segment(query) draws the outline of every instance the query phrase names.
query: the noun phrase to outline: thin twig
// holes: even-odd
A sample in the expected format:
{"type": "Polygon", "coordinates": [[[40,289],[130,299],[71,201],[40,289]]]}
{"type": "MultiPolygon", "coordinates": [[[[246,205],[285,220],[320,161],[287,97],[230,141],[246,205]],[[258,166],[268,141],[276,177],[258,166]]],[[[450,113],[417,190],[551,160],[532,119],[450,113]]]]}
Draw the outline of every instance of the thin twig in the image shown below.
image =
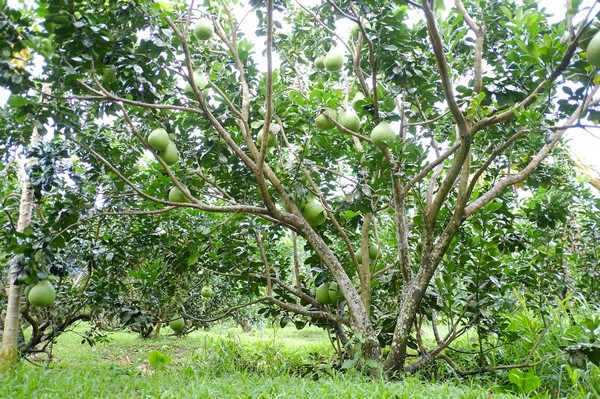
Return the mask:
{"type": "Polygon", "coordinates": [[[270,297],[274,294],[273,293],[271,281],[270,264],[268,259],[266,253],[263,243],[262,238],[260,231],[256,230],[254,232],[258,247],[261,255],[262,261],[265,267],[265,272],[267,287],[267,296],[270,297]]]}

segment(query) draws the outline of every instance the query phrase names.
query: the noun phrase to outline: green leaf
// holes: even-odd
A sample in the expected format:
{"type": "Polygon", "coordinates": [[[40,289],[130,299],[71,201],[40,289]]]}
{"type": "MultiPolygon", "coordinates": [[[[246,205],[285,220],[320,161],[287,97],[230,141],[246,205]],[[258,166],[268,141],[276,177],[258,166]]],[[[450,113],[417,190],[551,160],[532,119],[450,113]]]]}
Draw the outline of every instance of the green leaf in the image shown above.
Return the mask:
{"type": "Polygon", "coordinates": [[[519,387],[521,387],[523,383],[522,381],[524,374],[523,372],[517,369],[514,369],[509,371],[508,376],[509,381],[513,384],[519,387]]]}
{"type": "Polygon", "coordinates": [[[358,360],[359,359],[353,358],[352,359],[348,359],[344,361],[341,367],[343,369],[349,369],[355,366],[358,360]]]}
{"type": "Polygon", "coordinates": [[[189,266],[193,265],[197,263],[200,255],[199,253],[195,253],[191,255],[190,255],[188,259],[187,264],[189,266]]]}
{"type": "Polygon", "coordinates": [[[368,368],[375,369],[378,367],[378,362],[373,359],[367,359],[365,362],[365,366],[368,368]]]}
{"type": "Polygon", "coordinates": [[[517,38],[514,39],[515,42],[523,52],[528,54],[529,52],[529,50],[526,44],[521,40],[517,38]]]}
{"type": "Polygon", "coordinates": [[[260,120],[261,121],[253,121],[250,125],[252,129],[257,129],[264,125],[264,121],[260,120]]]}
{"type": "Polygon", "coordinates": [[[165,355],[161,352],[157,350],[152,350],[148,355],[148,361],[151,366],[156,369],[168,363],[172,360],[171,357],[165,355]]]}
{"type": "Polygon", "coordinates": [[[503,203],[501,202],[492,202],[487,205],[486,205],[485,209],[490,212],[494,212],[501,208],[503,205],[503,203]]]}
{"type": "Polygon", "coordinates": [[[526,374],[525,372],[525,378],[523,379],[523,383],[522,388],[524,392],[524,393],[528,394],[539,388],[541,385],[541,378],[537,376],[531,372],[527,372],[526,374]]]}
{"type": "Polygon", "coordinates": [[[11,95],[8,101],[8,105],[16,108],[31,104],[31,101],[27,98],[17,95],[12,94],[14,95],[11,95]]]}

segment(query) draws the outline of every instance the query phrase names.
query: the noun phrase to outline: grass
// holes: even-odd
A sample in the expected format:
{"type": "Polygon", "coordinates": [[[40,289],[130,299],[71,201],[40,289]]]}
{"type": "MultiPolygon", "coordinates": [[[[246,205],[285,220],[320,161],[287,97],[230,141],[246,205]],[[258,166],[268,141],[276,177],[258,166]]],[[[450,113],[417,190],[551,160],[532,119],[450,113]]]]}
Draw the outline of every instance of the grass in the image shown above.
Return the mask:
{"type": "MultiPolygon", "coordinates": [[[[218,326],[209,331],[197,331],[184,338],[162,335],[156,339],[142,340],[135,334],[124,332],[110,333],[110,342],[100,343],[93,347],[81,344],[81,337],[72,332],[62,335],[53,347],[53,362],[39,366],[24,361],[13,374],[0,374],[0,398],[234,398],[385,398],[414,399],[441,398],[464,399],[469,398],[488,399],[488,388],[464,381],[450,381],[442,383],[426,383],[414,376],[398,381],[381,380],[375,381],[353,371],[341,373],[328,367],[335,354],[324,331],[309,327],[299,332],[292,327],[257,329],[246,335],[238,328],[218,326]],[[154,348],[171,357],[173,361],[157,371],[147,363],[147,354],[154,348]]],[[[493,398],[508,398],[512,396],[494,394],[493,398]]]]}

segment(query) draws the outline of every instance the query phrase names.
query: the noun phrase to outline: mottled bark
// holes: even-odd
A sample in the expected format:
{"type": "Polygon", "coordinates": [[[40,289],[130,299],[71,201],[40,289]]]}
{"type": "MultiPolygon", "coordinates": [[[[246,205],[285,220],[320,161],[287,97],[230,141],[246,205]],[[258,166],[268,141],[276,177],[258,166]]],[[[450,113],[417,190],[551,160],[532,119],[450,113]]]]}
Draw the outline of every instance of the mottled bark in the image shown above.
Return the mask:
{"type": "MultiPolygon", "coordinates": [[[[360,334],[364,339],[362,347],[363,359],[373,359],[377,364],[381,364],[382,358],[380,345],[375,331],[369,317],[369,313],[365,307],[361,297],[341,264],[335,255],[323,240],[321,236],[311,229],[305,229],[307,233],[305,237],[326,264],[332,276],[338,284],[339,288],[346,299],[346,302],[350,316],[350,327],[354,335],[360,334]]],[[[377,369],[373,371],[377,374],[377,369]]]]}
{"type": "MultiPolygon", "coordinates": [[[[16,284],[17,265],[13,264],[10,269],[9,274],[8,302],[6,312],[6,316],[2,341],[2,347],[0,351],[0,370],[10,369],[16,365],[18,361],[18,341],[20,325],[19,320],[21,293],[21,286],[16,284]]],[[[33,191],[28,175],[23,175],[22,181],[20,207],[19,208],[19,217],[17,225],[17,231],[22,232],[30,225],[32,217],[33,201],[33,191]]],[[[40,138],[37,128],[34,127],[31,138],[31,144],[32,146],[38,143],[40,138]]],[[[42,88],[42,93],[45,97],[50,94],[51,88],[50,84],[45,84],[42,88]]],[[[30,164],[34,163],[34,159],[28,159],[26,163],[30,164]]],[[[42,101],[46,101],[43,97],[42,101]]]]}
{"type": "MultiPolygon", "coordinates": [[[[13,265],[10,270],[9,275],[8,302],[2,340],[2,347],[0,351],[0,370],[10,369],[16,365],[18,360],[18,340],[20,324],[19,319],[21,292],[21,286],[16,283],[17,266],[13,265]]],[[[17,231],[22,232],[30,224],[33,205],[33,192],[28,178],[24,177],[22,184],[22,190],[17,231]]]]}

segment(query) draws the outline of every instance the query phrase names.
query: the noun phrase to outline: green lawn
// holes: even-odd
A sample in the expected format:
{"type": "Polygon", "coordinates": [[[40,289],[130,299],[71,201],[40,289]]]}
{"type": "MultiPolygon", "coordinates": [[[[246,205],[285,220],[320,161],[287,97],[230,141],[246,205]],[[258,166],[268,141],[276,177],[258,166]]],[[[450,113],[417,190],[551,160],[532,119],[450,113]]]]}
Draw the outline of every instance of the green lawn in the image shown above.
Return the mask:
{"type": "MultiPolygon", "coordinates": [[[[40,366],[25,362],[12,374],[0,375],[0,398],[253,398],[447,398],[473,398],[488,399],[488,388],[465,381],[438,383],[425,383],[414,377],[396,381],[374,381],[354,371],[343,373],[332,370],[328,366],[335,355],[326,335],[322,330],[310,328],[299,331],[291,327],[283,329],[263,328],[244,335],[239,328],[218,326],[209,331],[197,331],[184,338],[162,335],[157,339],[143,340],[134,334],[122,332],[109,334],[110,341],[91,347],[81,344],[81,337],[74,333],[64,334],[53,347],[54,360],[49,364],[40,366]],[[148,364],[147,354],[155,349],[173,358],[163,369],[155,370],[148,364]]],[[[494,394],[493,399],[513,397],[494,394]]]]}

